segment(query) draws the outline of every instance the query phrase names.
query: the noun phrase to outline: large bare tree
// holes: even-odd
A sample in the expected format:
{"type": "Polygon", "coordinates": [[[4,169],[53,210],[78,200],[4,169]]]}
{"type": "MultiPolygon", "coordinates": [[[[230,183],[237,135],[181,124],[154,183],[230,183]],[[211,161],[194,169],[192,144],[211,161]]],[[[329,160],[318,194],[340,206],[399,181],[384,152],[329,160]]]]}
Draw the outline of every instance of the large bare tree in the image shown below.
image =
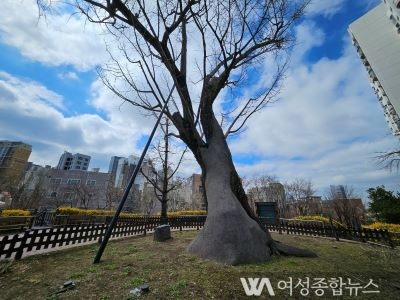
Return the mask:
{"type": "Polygon", "coordinates": [[[159,112],[165,102],[170,101],[166,114],[177,130],[176,135],[188,146],[201,168],[208,209],[207,220],[202,230],[188,248],[192,254],[230,264],[266,261],[278,247],[259,223],[249,205],[227,143],[227,137],[244,129],[246,121],[255,113],[265,107],[268,102],[276,99],[287,61],[287,50],[293,43],[291,27],[303,14],[309,0],[226,0],[178,0],[174,1],[166,0],[151,1],[139,0],[70,0],[91,22],[98,22],[114,36],[108,43],[111,62],[100,71],[104,83],[120,98],[148,112],[159,112]],[[265,73],[265,67],[270,67],[269,71],[265,73]]]}

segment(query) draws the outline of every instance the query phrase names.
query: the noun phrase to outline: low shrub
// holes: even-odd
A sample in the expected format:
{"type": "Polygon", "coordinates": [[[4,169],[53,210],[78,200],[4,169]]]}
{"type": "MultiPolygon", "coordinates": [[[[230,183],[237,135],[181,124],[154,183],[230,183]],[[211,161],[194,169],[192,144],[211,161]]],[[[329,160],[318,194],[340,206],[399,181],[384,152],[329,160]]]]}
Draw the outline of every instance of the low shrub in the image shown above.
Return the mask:
{"type": "Polygon", "coordinates": [[[400,224],[393,224],[389,223],[375,222],[376,223],[371,223],[373,224],[363,226],[364,228],[377,229],[385,229],[391,232],[393,232],[400,233],[400,224]]]}
{"type": "MultiPolygon", "coordinates": [[[[300,222],[298,223],[303,223],[300,221],[316,221],[316,222],[312,224],[319,225],[320,225],[322,221],[324,226],[329,225],[331,225],[330,220],[329,218],[316,215],[311,215],[313,216],[299,216],[290,221],[289,224],[297,224],[296,221],[297,220],[300,222]]],[[[333,219],[332,220],[332,225],[338,228],[345,228],[347,227],[343,224],[333,219]]]]}
{"type": "Polygon", "coordinates": [[[8,210],[4,210],[0,211],[0,216],[28,216],[30,215],[30,211],[26,210],[18,209],[6,209],[8,210]]]}
{"type": "MultiPolygon", "coordinates": [[[[64,215],[83,215],[87,216],[102,215],[111,215],[111,216],[115,214],[115,211],[111,210],[91,209],[85,209],[66,207],[61,207],[57,209],[57,214],[64,215]]],[[[144,216],[142,215],[143,214],[122,212],[120,215],[122,217],[131,217],[144,216]]]]}
{"type": "MultiPolygon", "coordinates": [[[[208,213],[204,210],[183,210],[185,211],[180,211],[168,212],[167,215],[172,217],[173,216],[184,216],[201,215],[205,215],[208,213]]],[[[158,214],[159,216],[159,213],[158,214]]]]}
{"type": "MultiPolygon", "coordinates": [[[[85,209],[66,207],[61,207],[57,209],[57,214],[62,215],[84,215],[88,216],[99,215],[114,215],[115,211],[111,210],[91,209],[85,209]]],[[[182,211],[168,212],[168,216],[173,217],[173,216],[196,215],[205,215],[208,213],[204,210],[184,210],[186,211],[182,211]]],[[[136,217],[143,216],[143,214],[122,212],[120,216],[123,217],[136,217]]],[[[155,215],[160,216],[160,212],[155,215]]]]}

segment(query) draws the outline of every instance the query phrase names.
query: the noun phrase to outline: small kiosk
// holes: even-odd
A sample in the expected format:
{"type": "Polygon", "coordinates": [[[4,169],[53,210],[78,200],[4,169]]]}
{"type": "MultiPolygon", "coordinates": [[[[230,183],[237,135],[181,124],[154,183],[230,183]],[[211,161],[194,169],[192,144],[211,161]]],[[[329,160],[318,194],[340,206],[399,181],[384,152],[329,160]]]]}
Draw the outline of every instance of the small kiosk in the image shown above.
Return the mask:
{"type": "Polygon", "coordinates": [[[276,224],[278,219],[277,216],[277,211],[276,202],[256,202],[256,208],[257,214],[260,220],[263,224],[276,224]]]}

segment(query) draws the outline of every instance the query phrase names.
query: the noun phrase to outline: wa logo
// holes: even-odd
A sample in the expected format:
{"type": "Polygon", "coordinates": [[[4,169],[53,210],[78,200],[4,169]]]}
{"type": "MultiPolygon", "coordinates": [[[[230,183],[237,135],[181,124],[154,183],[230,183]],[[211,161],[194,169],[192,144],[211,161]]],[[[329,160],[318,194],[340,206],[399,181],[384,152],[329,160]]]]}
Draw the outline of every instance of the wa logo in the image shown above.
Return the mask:
{"type": "Polygon", "coordinates": [[[271,296],[275,296],[275,293],[273,289],[269,279],[267,278],[256,278],[247,278],[247,280],[244,278],[240,278],[242,284],[245,292],[247,296],[260,296],[263,291],[263,290],[266,285],[269,295],[271,296]]]}

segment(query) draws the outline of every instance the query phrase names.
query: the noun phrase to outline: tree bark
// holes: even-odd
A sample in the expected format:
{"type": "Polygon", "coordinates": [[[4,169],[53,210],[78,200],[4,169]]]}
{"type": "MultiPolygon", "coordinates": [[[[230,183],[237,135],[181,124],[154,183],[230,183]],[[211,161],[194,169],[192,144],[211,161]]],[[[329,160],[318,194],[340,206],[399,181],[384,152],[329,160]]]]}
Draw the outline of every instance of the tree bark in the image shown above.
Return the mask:
{"type": "Polygon", "coordinates": [[[270,257],[272,253],[270,246],[273,243],[271,238],[255,219],[252,218],[237,196],[239,183],[231,178],[236,178],[237,174],[233,164],[231,154],[220,126],[214,118],[209,118],[209,128],[212,132],[208,140],[207,147],[201,148],[201,153],[203,164],[205,171],[205,190],[207,191],[208,213],[204,227],[192,243],[187,247],[189,252],[204,258],[216,260],[220,262],[232,265],[261,262],[267,261],[270,257]]]}

